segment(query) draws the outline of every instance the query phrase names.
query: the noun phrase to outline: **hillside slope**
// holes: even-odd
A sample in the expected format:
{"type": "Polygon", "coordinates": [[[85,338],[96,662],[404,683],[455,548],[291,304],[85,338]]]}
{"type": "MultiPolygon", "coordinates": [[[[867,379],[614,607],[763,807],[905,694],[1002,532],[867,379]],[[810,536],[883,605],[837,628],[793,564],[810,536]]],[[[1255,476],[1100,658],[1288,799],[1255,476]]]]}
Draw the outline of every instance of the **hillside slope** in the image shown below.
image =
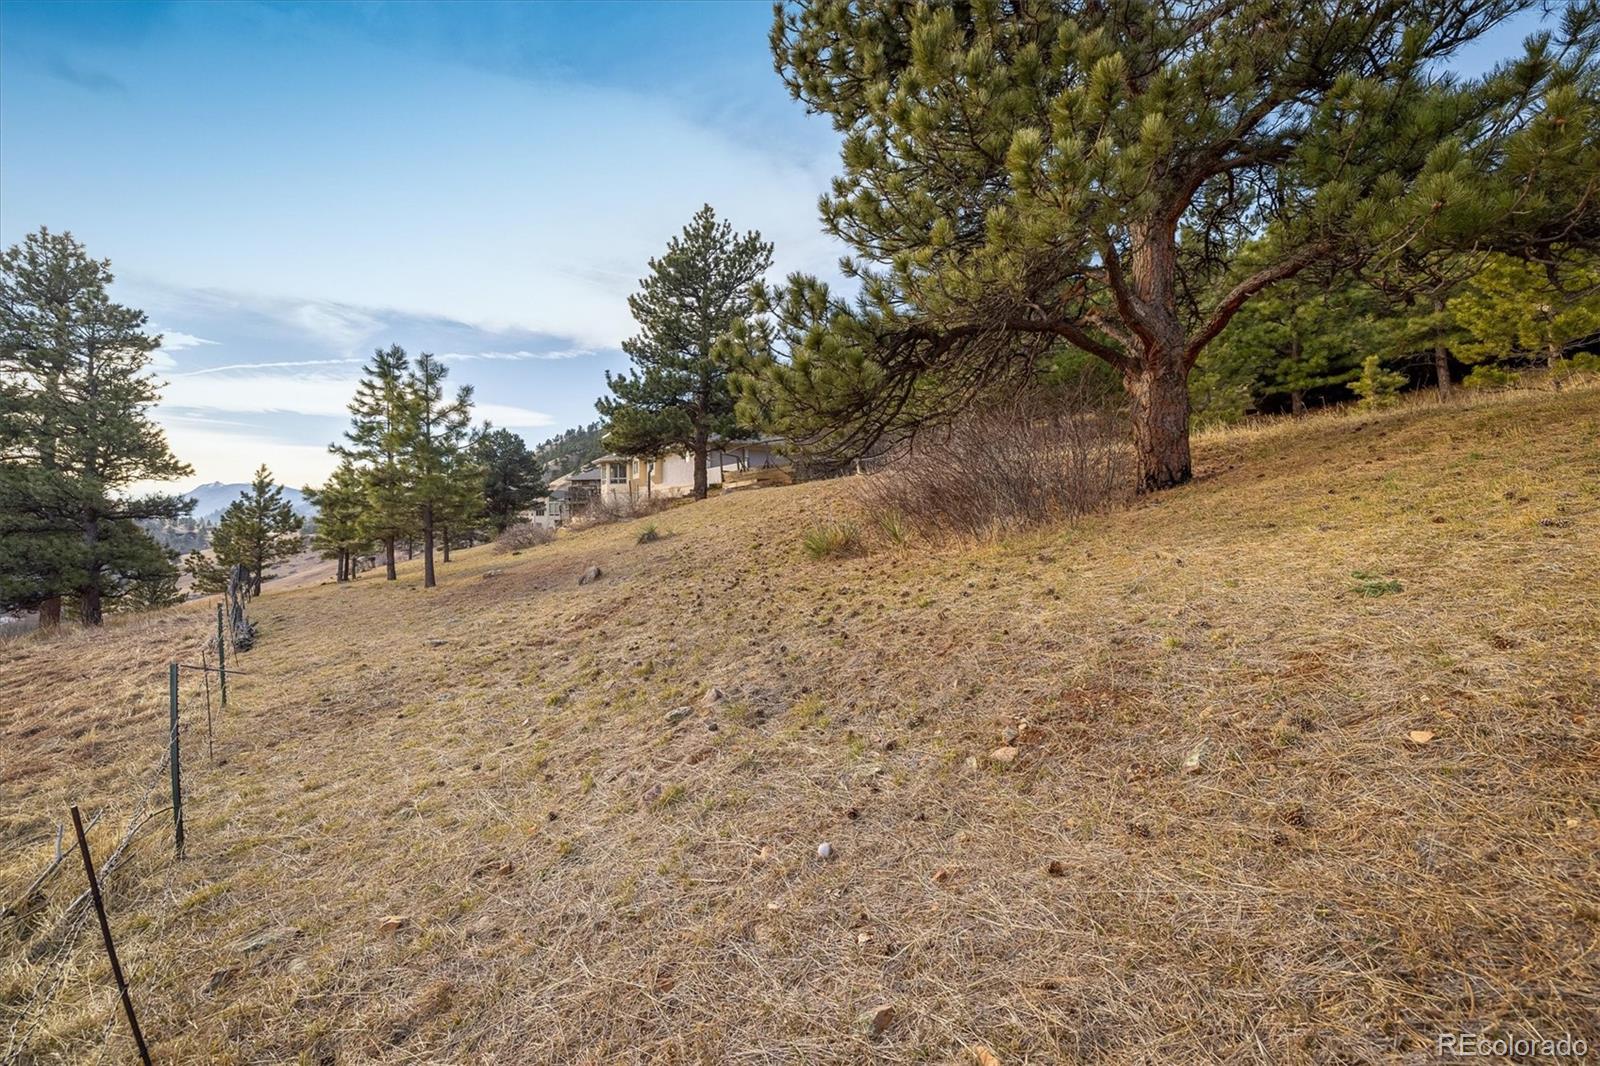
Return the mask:
{"type": "MultiPolygon", "coordinates": [[[[658,515],[661,541],[635,544],[642,522],[597,529],[513,556],[462,551],[430,592],[411,563],[401,579],[268,592],[253,608],[261,627],[205,762],[198,680],[185,675],[189,857],[174,863],[164,822],[138,837],[108,896],[145,1030],[160,1061],[845,1062],[1003,1061],[1430,1061],[1443,1031],[1600,1038],[1600,394],[1593,389],[1371,415],[1334,414],[1199,439],[1197,482],[1122,511],[986,546],[912,550],[816,563],[799,551],[802,526],[848,508],[848,481],[738,494],[658,515]],[[1015,729],[1015,761],[992,758],[1015,729]]],[[[30,638],[2,646],[4,767],[0,772],[0,889],[7,899],[50,854],[54,823],[72,797],[90,808],[137,782],[165,736],[165,660],[196,655],[210,605],[191,605],[96,634],[30,638]]],[[[36,1061],[120,1061],[128,1046],[88,928],[57,991],[30,947],[43,921],[0,927],[0,1040],[15,1019],[46,1019],[28,1039],[36,1061]]],[[[106,822],[94,839],[108,850],[122,826],[106,822]]]]}

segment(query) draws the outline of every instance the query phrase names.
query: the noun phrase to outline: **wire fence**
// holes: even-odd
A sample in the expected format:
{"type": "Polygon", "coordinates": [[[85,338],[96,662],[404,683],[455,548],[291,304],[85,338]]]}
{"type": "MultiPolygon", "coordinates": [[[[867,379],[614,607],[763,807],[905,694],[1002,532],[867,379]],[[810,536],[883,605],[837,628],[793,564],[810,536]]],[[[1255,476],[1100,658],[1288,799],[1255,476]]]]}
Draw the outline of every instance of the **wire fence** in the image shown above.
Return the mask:
{"type": "MultiPolygon", "coordinates": [[[[252,644],[255,633],[243,610],[250,584],[236,570],[217,609],[215,630],[199,642],[197,663],[167,663],[168,727],[159,757],[135,778],[135,787],[101,804],[70,838],[66,827],[80,819],[75,805],[68,820],[58,821],[53,855],[19,891],[0,899],[0,954],[11,957],[0,959],[0,1066],[20,1066],[52,1054],[59,1059],[61,1038],[44,1030],[64,989],[76,983],[88,990],[103,984],[102,964],[109,958],[118,986],[123,984],[112,938],[117,916],[103,908],[100,891],[134,852],[138,841],[160,839],[140,830],[159,823],[171,824],[174,859],[183,858],[185,790],[181,771],[186,742],[204,725],[207,757],[214,757],[212,680],[215,676],[219,706],[228,705],[228,677],[242,674],[231,665],[232,657],[252,644]],[[182,670],[200,674],[203,683],[204,717],[191,723],[182,713],[178,679],[182,670]],[[88,842],[88,834],[114,810],[128,810],[120,835],[102,858],[88,842]],[[103,934],[102,952],[83,931],[98,910],[103,934]]],[[[84,1019],[79,1015],[67,1037],[76,1057],[112,1038],[121,1020],[137,1035],[133,991],[122,995],[122,1010],[113,1004],[96,1040],[86,1044],[81,1035],[84,1019]]],[[[141,1059],[149,1061],[141,1036],[137,1038],[141,1059]]]]}

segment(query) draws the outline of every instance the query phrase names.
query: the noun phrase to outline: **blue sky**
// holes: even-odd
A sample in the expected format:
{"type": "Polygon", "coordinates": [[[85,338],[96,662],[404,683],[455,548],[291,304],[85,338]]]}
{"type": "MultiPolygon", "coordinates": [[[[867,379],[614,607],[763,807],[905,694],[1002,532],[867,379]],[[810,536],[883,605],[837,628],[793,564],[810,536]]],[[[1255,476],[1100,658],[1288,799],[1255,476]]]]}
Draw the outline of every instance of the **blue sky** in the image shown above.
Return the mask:
{"type": "Polygon", "coordinates": [[[167,339],[159,364],[168,384],[159,414],[179,455],[196,466],[196,480],[241,480],[262,460],[292,484],[321,479],[362,359],[381,343],[447,355],[453,381],[474,384],[481,414],[534,440],[594,418],[605,370],[627,365],[618,345],[634,329],[625,303],[651,256],[707,201],[740,228],[757,228],[777,245],[777,272],[801,269],[833,275],[840,250],[819,231],[815,204],[837,162],[837,140],[826,122],[792,101],[770,65],[768,5],[201,5],[33,4],[0,4],[0,239],[8,245],[41,224],[72,231],[95,256],[112,259],[118,299],[144,309],[167,339]]]}
{"type": "MultiPolygon", "coordinates": [[[[815,202],[837,167],[837,139],[827,123],[790,99],[770,64],[768,3],[630,4],[41,4],[0,2],[0,240],[9,245],[40,225],[73,231],[95,256],[113,260],[117,299],[144,309],[167,339],[158,364],[168,383],[158,415],[197,480],[241,481],[263,460],[290,485],[318,481],[332,465],[325,443],[338,437],[361,361],[379,344],[445,355],[454,381],[475,385],[480,414],[535,441],[593,418],[605,371],[627,365],[618,344],[634,330],[625,301],[652,256],[704,201],[742,228],[759,228],[776,246],[775,276],[799,269],[834,278],[841,249],[819,231],[815,202]]],[[[1464,52],[1457,67],[1471,74],[1508,53],[1537,20],[1528,15],[1464,52]]]]}

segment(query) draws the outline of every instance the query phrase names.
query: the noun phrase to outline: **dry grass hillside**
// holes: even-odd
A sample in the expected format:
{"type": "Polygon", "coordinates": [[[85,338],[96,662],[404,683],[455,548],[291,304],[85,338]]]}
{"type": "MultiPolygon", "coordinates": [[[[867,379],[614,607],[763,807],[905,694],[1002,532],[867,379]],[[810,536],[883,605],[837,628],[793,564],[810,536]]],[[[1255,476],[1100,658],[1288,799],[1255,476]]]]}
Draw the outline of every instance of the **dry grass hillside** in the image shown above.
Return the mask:
{"type": "MultiPolygon", "coordinates": [[[[661,540],[636,544],[643,522],[594,529],[515,556],[463,551],[430,592],[411,563],[399,580],[268,591],[252,608],[260,629],[206,762],[199,680],[185,676],[189,856],[175,863],[165,819],[141,831],[107,889],[113,924],[153,1054],[162,1062],[1433,1062],[1440,1032],[1579,1036],[1600,1044],[1600,391],[1590,388],[1372,415],[1334,414],[1200,438],[1196,482],[1118,512],[981,546],[914,547],[816,563],[799,548],[805,525],[849,509],[848,481],[736,494],[654,517],[661,540]]],[[[211,607],[196,604],[94,633],[29,637],[0,645],[0,906],[46,861],[70,799],[89,809],[127,794],[156,759],[165,731],[165,661],[193,657],[211,607]]],[[[33,914],[0,924],[0,1045],[27,1062],[126,1062],[130,1048],[92,926],[54,971],[49,917],[82,883],[70,869],[33,914]]],[[[103,855],[127,823],[120,806],[94,832],[103,855]]]]}

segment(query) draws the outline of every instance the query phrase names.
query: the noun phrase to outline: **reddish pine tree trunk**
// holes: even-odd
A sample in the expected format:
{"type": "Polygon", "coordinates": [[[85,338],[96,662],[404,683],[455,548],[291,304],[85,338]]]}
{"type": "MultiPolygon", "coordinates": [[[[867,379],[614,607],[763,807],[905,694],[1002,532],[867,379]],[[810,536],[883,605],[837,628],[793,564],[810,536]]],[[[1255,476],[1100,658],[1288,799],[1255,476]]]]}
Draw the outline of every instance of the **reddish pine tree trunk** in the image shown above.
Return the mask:
{"type": "Polygon", "coordinates": [[[424,570],[424,588],[431,588],[436,586],[434,562],[434,522],[432,504],[426,504],[423,510],[424,570]]]}
{"type": "Polygon", "coordinates": [[[451,534],[447,525],[442,532],[442,556],[444,564],[451,562],[451,534]]]}
{"type": "Polygon", "coordinates": [[[694,472],[693,497],[697,500],[705,500],[708,492],[708,474],[707,470],[708,454],[708,432],[703,428],[697,428],[694,438],[694,472]]]}
{"type": "MultiPolygon", "coordinates": [[[[1453,390],[1449,362],[1449,354],[1442,331],[1436,332],[1433,353],[1433,357],[1437,388],[1441,398],[1448,398],[1453,390]]],[[[1433,304],[1434,310],[1440,314],[1444,311],[1445,303],[1442,297],[1435,297],[1433,304]]]]}
{"type": "Polygon", "coordinates": [[[397,580],[395,538],[390,537],[385,539],[386,579],[390,581],[397,580]]]}
{"type": "Polygon", "coordinates": [[[52,596],[43,601],[39,607],[39,628],[53,628],[58,627],[61,621],[62,609],[62,598],[58,596],[52,596]]]}
{"type": "Polygon", "coordinates": [[[1187,337],[1176,312],[1176,234],[1174,225],[1162,219],[1133,228],[1130,285],[1133,299],[1140,308],[1143,346],[1136,363],[1124,371],[1124,383],[1131,401],[1132,426],[1137,465],[1136,486],[1141,493],[1161,490],[1187,482],[1192,476],[1189,431],[1187,337]]]}
{"type": "Polygon", "coordinates": [[[1306,411],[1306,407],[1303,390],[1292,390],[1290,394],[1291,402],[1291,410],[1292,414],[1298,417],[1304,415],[1306,411]]]}
{"type": "Polygon", "coordinates": [[[1188,427],[1190,399],[1185,375],[1178,366],[1154,367],[1142,366],[1126,377],[1125,384],[1131,400],[1133,437],[1137,463],[1137,487],[1140,492],[1157,491],[1187,482],[1192,475],[1188,427]]]}

